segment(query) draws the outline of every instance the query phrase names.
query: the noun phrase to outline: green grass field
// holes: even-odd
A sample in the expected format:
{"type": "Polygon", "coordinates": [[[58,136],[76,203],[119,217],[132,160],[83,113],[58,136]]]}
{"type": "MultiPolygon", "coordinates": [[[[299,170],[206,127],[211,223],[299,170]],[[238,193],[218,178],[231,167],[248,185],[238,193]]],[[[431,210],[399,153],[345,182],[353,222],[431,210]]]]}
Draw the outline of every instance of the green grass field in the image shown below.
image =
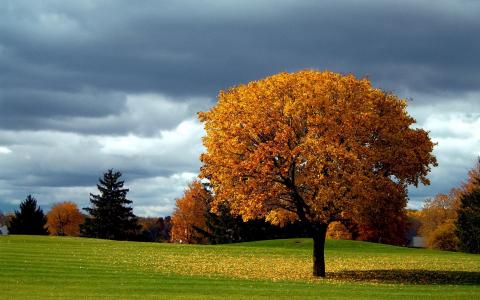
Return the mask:
{"type": "Polygon", "coordinates": [[[76,238],[19,236],[0,237],[0,299],[53,298],[105,298],[120,299],[124,298],[207,299],[328,299],[349,298],[353,299],[376,298],[440,299],[447,298],[480,299],[480,255],[405,248],[351,241],[327,241],[326,252],[328,279],[316,279],[311,276],[311,262],[312,242],[308,239],[294,239],[211,246],[124,242],[76,238]]]}

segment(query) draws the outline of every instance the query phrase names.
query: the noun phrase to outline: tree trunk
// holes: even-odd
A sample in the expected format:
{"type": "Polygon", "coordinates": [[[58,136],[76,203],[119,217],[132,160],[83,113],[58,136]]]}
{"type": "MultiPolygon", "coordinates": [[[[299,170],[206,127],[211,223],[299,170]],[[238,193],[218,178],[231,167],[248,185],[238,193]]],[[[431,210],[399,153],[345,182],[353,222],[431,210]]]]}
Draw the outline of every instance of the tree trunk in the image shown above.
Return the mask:
{"type": "Polygon", "coordinates": [[[314,244],[313,255],[313,276],[320,277],[325,277],[325,267],[324,248],[327,229],[328,225],[326,224],[312,224],[312,235],[314,244]]]}

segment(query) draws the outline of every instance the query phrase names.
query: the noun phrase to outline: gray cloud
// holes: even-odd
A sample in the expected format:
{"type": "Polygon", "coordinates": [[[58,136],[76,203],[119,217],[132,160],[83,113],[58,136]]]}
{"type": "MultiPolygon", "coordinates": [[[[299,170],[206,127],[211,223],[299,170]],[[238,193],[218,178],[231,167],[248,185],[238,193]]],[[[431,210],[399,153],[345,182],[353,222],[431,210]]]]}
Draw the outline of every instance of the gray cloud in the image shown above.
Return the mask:
{"type": "Polygon", "coordinates": [[[63,91],[31,90],[22,89],[16,90],[12,90],[4,89],[0,98],[0,104],[2,108],[1,115],[2,119],[13,114],[21,114],[26,117],[37,118],[50,118],[60,116],[72,117],[73,116],[81,116],[102,117],[121,112],[124,108],[125,96],[120,94],[111,93],[109,94],[86,90],[82,91],[68,93],[63,91]]]}
{"type": "Polygon", "coordinates": [[[163,130],[153,136],[141,136],[132,134],[120,136],[85,135],[55,131],[0,131],[0,167],[0,206],[5,210],[24,199],[27,194],[35,195],[41,205],[48,208],[53,202],[72,200],[87,206],[89,192],[96,193],[95,185],[104,172],[110,168],[121,171],[128,185],[132,190],[131,197],[135,202],[135,209],[142,213],[152,214],[141,208],[147,205],[153,212],[161,212],[155,208],[155,204],[171,210],[174,198],[178,197],[186,184],[186,177],[191,178],[197,173],[200,165],[198,158],[203,149],[200,142],[203,130],[198,121],[186,120],[170,130],[163,130]]]}
{"type": "Polygon", "coordinates": [[[401,84],[421,90],[454,89],[476,89],[479,83],[478,70],[480,41],[474,37],[480,28],[480,22],[477,18],[480,6],[474,2],[438,2],[434,5],[426,1],[405,1],[397,5],[375,1],[369,3],[326,1],[319,2],[275,1],[275,5],[242,5],[228,1],[223,5],[212,3],[186,2],[161,4],[145,1],[142,6],[129,2],[107,2],[90,6],[49,2],[43,7],[29,6],[7,13],[2,31],[4,55],[16,68],[21,62],[22,68],[7,75],[11,85],[26,84],[37,86],[42,83],[63,83],[65,88],[76,86],[93,86],[104,89],[120,89],[132,92],[153,91],[178,95],[197,95],[212,96],[221,88],[277,71],[311,67],[368,75],[388,88],[398,88],[401,84]],[[38,76],[42,69],[48,70],[43,76],[38,76]],[[114,11],[116,18],[105,17],[114,11]]]}

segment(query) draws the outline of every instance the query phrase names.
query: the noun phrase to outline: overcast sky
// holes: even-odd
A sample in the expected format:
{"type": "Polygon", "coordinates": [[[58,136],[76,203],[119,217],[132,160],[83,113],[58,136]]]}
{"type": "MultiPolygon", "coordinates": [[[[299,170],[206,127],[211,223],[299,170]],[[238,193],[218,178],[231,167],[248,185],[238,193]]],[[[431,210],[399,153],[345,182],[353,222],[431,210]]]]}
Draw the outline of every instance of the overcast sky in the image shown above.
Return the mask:
{"type": "Polygon", "coordinates": [[[206,110],[214,105],[219,90],[284,71],[294,71],[309,68],[368,76],[376,86],[411,100],[408,110],[422,128],[427,129],[438,144],[435,150],[439,164],[430,175],[432,185],[410,191],[409,207],[419,207],[424,199],[457,186],[473,166],[480,151],[480,1],[466,0],[450,1],[260,1],[164,1],[74,1],[2,0],[0,4],[0,211],[13,211],[28,194],[34,195],[45,211],[55,202],[71,200],[83,207],[89,206],[89,192],[96,193],[95,184],[108,167],[120,170],[130,190],[129,196],[138,215],[161,216],[171,214],[175,198],[182,194],[187,182],[197,175],[200,165],[202,126],[196,119],[196,112],[206,110]]]}

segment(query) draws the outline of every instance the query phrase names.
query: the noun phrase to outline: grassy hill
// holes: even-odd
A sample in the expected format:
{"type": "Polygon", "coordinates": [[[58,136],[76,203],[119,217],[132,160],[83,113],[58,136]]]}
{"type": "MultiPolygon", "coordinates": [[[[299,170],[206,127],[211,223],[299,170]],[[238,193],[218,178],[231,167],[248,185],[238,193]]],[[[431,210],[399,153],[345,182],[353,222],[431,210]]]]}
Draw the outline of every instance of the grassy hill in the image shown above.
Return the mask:
{"type": "Polygon", "coordinates": [[[353,241],[327,241],[326,252],[328,279],[316,279],[311,276],[311,262],[312,242],[308,239],[277,240],[212,246],[124,242],[79,238],[44,237],[32,236],[0,236],[0,298],[78,298],[82,297],[109,298],[222,299],[253,299],[360,298],[460,298],[469,299],[480,298],[480,255],[413,249],[353,241]]]}

